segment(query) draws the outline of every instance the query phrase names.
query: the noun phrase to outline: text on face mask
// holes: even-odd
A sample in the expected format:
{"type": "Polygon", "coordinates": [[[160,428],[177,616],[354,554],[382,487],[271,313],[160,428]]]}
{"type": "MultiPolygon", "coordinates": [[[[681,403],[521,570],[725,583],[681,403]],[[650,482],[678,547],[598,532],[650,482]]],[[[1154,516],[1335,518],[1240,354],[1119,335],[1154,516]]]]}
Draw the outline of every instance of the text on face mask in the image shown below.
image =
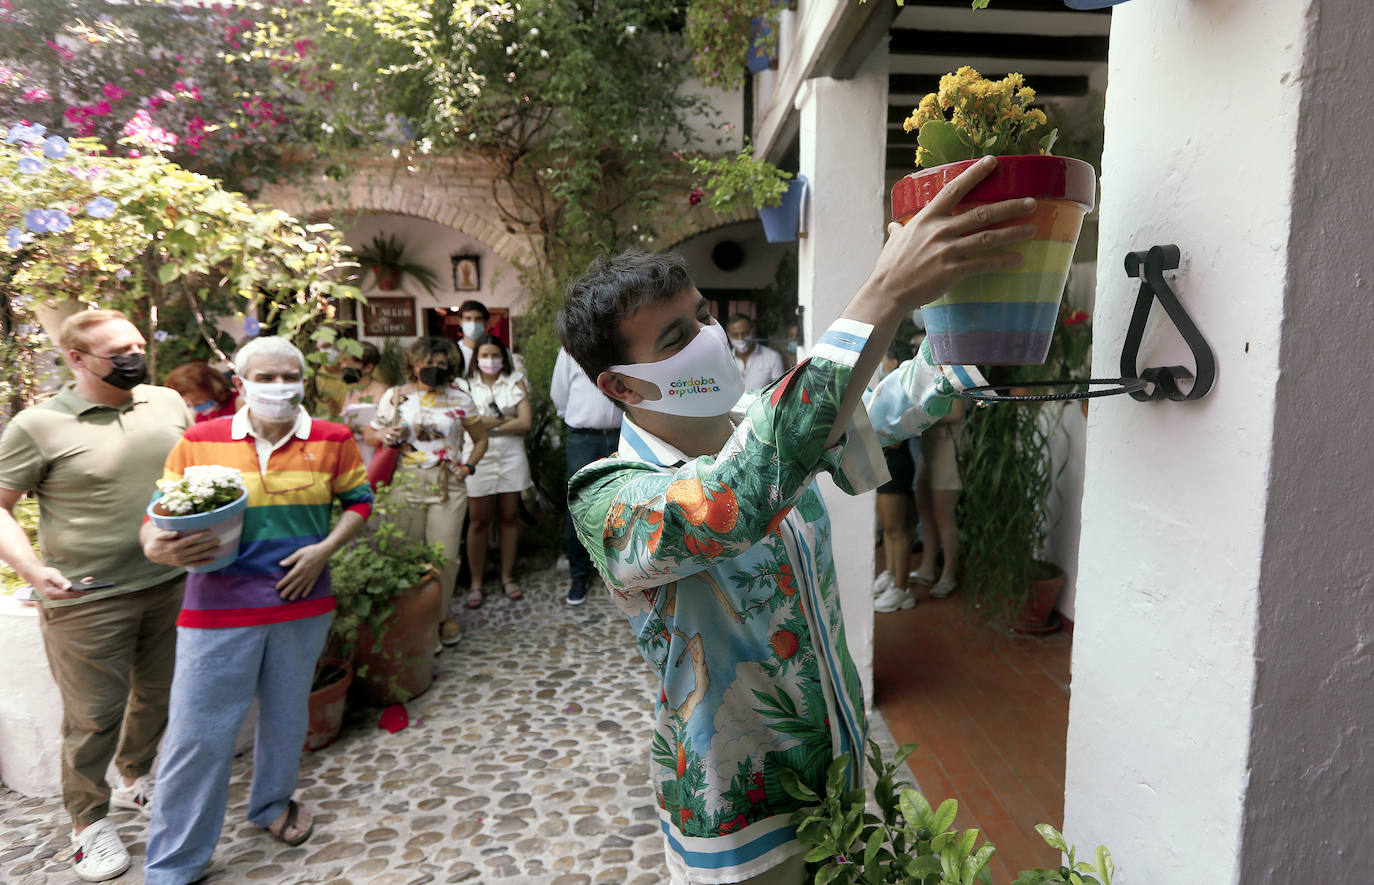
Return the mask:
{"type": "Polygon", "coordinates": [[[687,379],[681,379],[671,382],[669,386],[668,396],[686,396],[691,394],[717,392],[721,389],[715,378],[691,378],[687,379]]]}

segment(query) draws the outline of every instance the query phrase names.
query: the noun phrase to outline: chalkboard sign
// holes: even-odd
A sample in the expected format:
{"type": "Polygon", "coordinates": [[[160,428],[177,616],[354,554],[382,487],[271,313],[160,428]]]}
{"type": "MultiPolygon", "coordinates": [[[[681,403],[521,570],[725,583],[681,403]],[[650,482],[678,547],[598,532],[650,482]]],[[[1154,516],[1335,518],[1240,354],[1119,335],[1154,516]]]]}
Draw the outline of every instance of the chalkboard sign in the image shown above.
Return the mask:
{"type": "Polygon", "coordinates": [[[416,335],[416,308],[415,299],[410,297],[369,297],[364,310],[364,335],[371,337],[406,337],[416,335]]]}

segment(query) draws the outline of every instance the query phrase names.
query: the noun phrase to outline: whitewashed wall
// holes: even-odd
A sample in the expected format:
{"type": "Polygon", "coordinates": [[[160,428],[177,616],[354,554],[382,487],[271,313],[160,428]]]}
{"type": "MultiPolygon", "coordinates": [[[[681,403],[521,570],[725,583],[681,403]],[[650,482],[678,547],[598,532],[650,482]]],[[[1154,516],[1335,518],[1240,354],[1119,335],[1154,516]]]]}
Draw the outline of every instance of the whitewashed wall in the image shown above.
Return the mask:
{"type": "MultiPolygon", "coordinates": [[[[1112,25],[1096,307],[1094,375],[1114,376],[1137,285],[1120,270],[1126,251],[1175,242],[1184,255],[1174,288],[1215,350],[1220,372],[1211,396],[1197,404],[1141,404],[1123,396],[1093,402],[1089,417],[1067,765],[1066,832],[1081,847],[1106,842],[1118,859],[1121,883],[1238,882],[1242,827],[1249,774],[1257,610],[1288,261],[1294,156],[1307,2],[1292,0],[1138,0],[1116,7],[1112,25]]],[[[1186,348],[1157,312],[1146,333],[1141,365],[1192,364],[1186,348]]],[[[1304,150],[1323,149],[1319,136],[1303,133],[1304,150]]]]}

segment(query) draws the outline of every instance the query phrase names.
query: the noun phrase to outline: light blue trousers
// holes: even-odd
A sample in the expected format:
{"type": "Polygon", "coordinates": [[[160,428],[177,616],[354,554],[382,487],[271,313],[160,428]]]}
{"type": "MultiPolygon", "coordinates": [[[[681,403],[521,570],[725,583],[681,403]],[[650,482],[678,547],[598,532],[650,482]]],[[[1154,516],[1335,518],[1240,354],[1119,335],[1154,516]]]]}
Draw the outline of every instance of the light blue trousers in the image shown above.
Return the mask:
{"type": "Polygon", "coordinates": [[[308,728],[308,698],[316,664],[328,634],[332,613],[278,624],[220,629],[179,628],[167,730],[161,748],[149,829],[145,873],[145,885],[186,885],[202,877],[221,834],[226,810],[236,736],[255,696],[260,704],[253,753],[253,772],[247,820],[264,827],[282,814],[297,785],[300,759],[308,728]]]}

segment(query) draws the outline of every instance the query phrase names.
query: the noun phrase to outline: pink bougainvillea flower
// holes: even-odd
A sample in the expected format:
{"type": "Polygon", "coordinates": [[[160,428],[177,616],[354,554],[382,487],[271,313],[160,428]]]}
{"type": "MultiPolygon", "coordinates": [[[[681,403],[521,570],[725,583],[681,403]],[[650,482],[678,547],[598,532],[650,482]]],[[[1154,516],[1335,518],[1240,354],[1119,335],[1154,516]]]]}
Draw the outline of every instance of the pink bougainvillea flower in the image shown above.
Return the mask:
{"type": "Polygon", "coordinates": [[[697,205],[702,201],[704,194],[701,188],[695,188],[688,196],[689,205],[693,206],[697,205]]]}
{"type": "Polygon", "coordinates": [[[44,89],[36,87],[25,91],[23,95],[24,100],[39,103],[52,100],[52,96],[44,89]]]}
{"type": "Polygon", "coordinates": [[[134,73],[139,76],[145,75],[145,71],[140,68],[135,68],[134,73]]]}
{"type": "Polygon", "coordinates": [[[102,116],[110,114],[112,109],[109,100],[103,100],[92,108],[92,113],[98,116],[102,116]]]}
{"type": "Polygon", "coordinates": [[[65,61],[69,61],[75,58],[74,53],[51,40],[43,41],[51,48],[65,61]]]}
{"type": "Polygon", "coordinates": [[[115,84],[108,82],[102,87],[103,96],[112,101],[117,101],[128,95],[128,92],[115,84]]]}

